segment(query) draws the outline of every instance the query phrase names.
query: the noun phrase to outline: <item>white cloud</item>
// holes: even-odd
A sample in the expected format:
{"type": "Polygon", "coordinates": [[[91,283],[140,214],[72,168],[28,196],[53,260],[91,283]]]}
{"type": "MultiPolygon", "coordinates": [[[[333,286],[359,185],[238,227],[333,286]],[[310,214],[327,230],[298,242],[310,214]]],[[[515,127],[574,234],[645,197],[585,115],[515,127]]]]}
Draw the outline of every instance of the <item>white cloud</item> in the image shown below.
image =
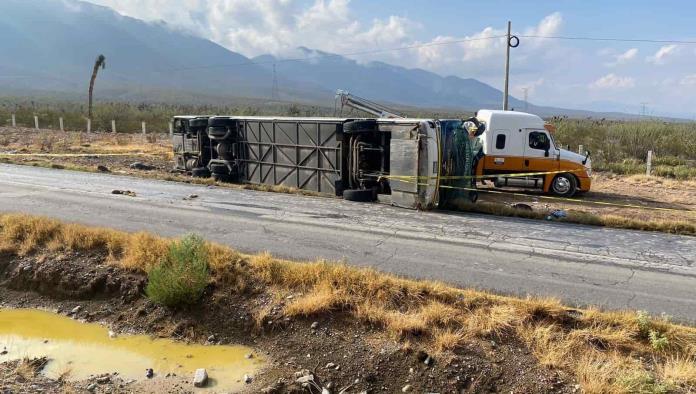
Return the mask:
{"type": "MultiPolygon", "coordinates": [[[[198,35],[212,40],[234,51],[250,57],[268,53],[283,56],[298,56],[296,49],[301,46],[333,53],[351,53],[374,50],[426,45],[422,47],[354,57],[359,61],[380,60],[410,67],[419,67],[445,74],[462,74],[499,76],[505,43],[503,28],[486,27],[479,31],[461,36],[442,35],[424,39],[426,32],[421,22],[398,15],[382,15],[370,20],[361,20],[354,15],[351,0],[183,0],[174,2],[169,0],[88,0],[111,7],[124,14],[149,21],[164,20],[171,25],[186,29],[198,35]],[[439,45],[451,41],[460,41],[455,44],[439,45]]],[[[524,40],[514,51],[514,67],[524,66],[534,52],[546,58],[556,43],[546,40],[524,40]]],[[[553,35],[558,33],[564,21],[559,12],[544,17],[537,25],[523,29],[526,35],[553,35]]]]}
{"type": "Polygon", "coordinates": [[[635,86],[635,79],[630,77],[620,77],[613,73],[610,73],[598,79],[590,84],[590,87],[596,89],[620,89],[631,88],[635,86]]]}
{"type": "Polygon", "coordinates": [[[668,58],[678,53],[678,49],[677,45],[672,44],[670,45],[662,46],[655,54],[647,57],[646,61],[657,65],[661,65],[666,63],[668,58]]]}
{"type": "Polygon", "coordinates": [[[696,74],[689,74],[691,75],[687,75],[680,80],[679,84],[685,86],[696,86],[696,74]]]}
{"type": "Polygon", "coordinates": [[[639,52],[637,48],[631,48],[624,52],[619,54],[613,55],[613,60],[605,65],[612,67],[627,63],[635,58],[639,52]]]}

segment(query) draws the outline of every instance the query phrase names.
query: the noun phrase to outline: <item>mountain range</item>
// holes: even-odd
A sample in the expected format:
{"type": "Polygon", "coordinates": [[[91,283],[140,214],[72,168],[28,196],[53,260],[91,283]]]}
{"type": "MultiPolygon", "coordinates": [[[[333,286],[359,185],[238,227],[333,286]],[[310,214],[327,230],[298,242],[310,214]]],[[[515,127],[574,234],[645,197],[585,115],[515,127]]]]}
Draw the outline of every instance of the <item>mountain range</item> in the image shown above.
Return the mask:
{"type": "MultiPolygon", "coordinates": [[[[109,8],[75,0],[1,0],[0,8],[0,90],[17,94],[39,94],[44,92],[85,95],[96,55],[105,54],[107,68],[99,73],[95,97],[104,100],[158,100],[175,99],[183,102],[188,97],[243,97],[292,101],[328,106],[333,105],[335,89],[343,89],[375,101],[412,107],[469,111],[481,108],[499,108],[502,100],[502,91],[475,79],[440,75],[420,69],[410,69],[381,62],[360,63],[348,58],[307,48],[298,48],[310,61],[299,61],[266,55],[251,59],[227,49],[211,41],[173,27],[163,22],[151,23],[121,15],[109,8]],[[278,83],[274,93],[274,78],[278,83]]],[[[588,112],[528,105],[528,109],[543,116],[565,114],[586,116],[588,112]]],[[[514,109],[526,107],[521,100],[511,97],[510,104],[514,109]]]]}

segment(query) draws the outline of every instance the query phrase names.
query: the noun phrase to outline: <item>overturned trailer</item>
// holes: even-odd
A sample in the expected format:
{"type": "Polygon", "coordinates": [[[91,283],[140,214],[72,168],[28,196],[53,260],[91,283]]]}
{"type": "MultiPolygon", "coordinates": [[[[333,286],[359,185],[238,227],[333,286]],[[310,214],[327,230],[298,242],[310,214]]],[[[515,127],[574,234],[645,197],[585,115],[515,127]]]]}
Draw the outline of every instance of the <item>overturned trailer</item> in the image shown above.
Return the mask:
{"type": "Polygon", "coordinates": [[[476,195],[471,181],[462,185],[461,180],[472,174],[473,158],[467,146],[459,146],[469,140],[462,120],[317,118],[234,116],[176,116],[173,139],[176,169],[190,172],[195,176],[211,176],[220,181],[283,186],[340,196],[352,201],[375,201],[379,194],[391,194],[392,205],[420,209],[432,209],[444,203],[443,198],[465,197],[475,201],[476,195]],[[438,192],[442,186],[459,181],[460,188],[443,193],[438,192]]]}

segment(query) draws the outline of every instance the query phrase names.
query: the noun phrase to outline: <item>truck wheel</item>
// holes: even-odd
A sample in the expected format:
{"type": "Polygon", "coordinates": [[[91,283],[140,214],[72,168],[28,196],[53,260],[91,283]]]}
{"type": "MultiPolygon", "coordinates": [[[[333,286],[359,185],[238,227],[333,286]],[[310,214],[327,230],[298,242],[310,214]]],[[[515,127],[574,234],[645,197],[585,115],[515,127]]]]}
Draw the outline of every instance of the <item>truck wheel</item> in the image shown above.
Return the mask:
{"type": "Polygon", "coordinates": [[[346,133],[357,133],[378,131],[378,126],[377,121],[373,119],[369,119],[367,120],[363,120],[346,122],[343,126],[343,131],[346,133]]]}
{"type": "Polygon", "coordinates": [[[564,197],[572,197],[575,193],[577,189],[577,183],[573,175],[563,173],[555,176],[553,180],[550,188],[552,193],[557,196],[564,197]]]}
{"type": "Polygon", "coordinates": [[[191,170],[192,177],[208,178],[211,174],[207,167],[196,167],[191,170]]]}
{"type": "Polygon", "coordinates": [[[359,202],[370,202],[375,201],[376,197],[375,198],[375,193],[373,189],[347,189],[343,191],[343,197],[345,200],[359,202]]]}

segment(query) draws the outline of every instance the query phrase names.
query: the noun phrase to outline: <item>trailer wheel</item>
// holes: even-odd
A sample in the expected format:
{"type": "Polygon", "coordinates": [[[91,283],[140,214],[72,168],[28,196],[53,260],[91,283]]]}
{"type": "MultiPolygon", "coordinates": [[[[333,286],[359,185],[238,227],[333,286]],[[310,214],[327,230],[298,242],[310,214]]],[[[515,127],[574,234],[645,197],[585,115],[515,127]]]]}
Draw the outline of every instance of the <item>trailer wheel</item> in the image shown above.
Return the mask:
{"type": "Polygon", "coordinates": [[[369,119],[367,120],[363,120],[346,122],[343,126],[343,131],[346,133],[357,133],[378,131],[378,126],[377,121],[373,119],[369,119]]]}
{"type": "Polygon", "coordinates": [[[196,167],[191,170],[191,175],[194,177],[206,178],[210,177],[211,174],[208,168],[204,167],[196,167]]]}
{"type": "Polygon", "coordinates": [[[231,182],[231,176],[227,174],[214,173],[213,172],[212,177],[215,181],[222,182],[231,182]]]}
{"type": "Polygon", "coordinates": [[[343,191],[343,197],[345,200],[359,202],[372,202],[376,200],[375,191],[372,189],[347,189],[343,191]]]}
{"type": "Polygon", "coordinates": [[[563,173],[555,176],[553,180],[550,188],[552,193],[557,196],[564,197],[572,197],[576,193],[577,187],[577,183],[575,177],[569,174],[563,173]]]}

